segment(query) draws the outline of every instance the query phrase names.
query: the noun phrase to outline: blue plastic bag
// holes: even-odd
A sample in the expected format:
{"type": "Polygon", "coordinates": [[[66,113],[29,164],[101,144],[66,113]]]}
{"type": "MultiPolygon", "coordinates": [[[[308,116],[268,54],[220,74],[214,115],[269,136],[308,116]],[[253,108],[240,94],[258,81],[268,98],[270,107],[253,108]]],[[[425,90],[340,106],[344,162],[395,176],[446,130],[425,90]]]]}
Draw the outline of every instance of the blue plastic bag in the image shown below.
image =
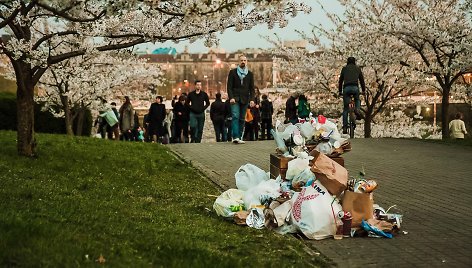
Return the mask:
{"type": "Polygon", "coordinates": [[[362,222],[360,226],[366,231],[369,232],[371,232],[379,236],[385,237],[388,238],[393,238],[393,235],[389,233],[386,233],[373,226],[366,222],[367,221],[362,220],[362,222]]]}

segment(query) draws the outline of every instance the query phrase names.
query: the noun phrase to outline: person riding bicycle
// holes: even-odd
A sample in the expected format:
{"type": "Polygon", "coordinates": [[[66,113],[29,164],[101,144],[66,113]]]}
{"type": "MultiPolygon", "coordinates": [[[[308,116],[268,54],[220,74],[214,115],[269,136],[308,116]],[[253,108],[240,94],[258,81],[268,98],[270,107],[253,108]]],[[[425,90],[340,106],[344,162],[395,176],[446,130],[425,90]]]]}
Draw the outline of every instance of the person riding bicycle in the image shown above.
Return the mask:
{"type": "Polygon", "coordinates": [[[343,134],[347,134],[348,122],[349,104],[351,100],[351,96],[355,97],[354,98],[356,111],[359,111],[360,107],[360,96],[359,88],[358,84],[360,83],[362,90],[362,94],[366,93],[365,92],[365,83],[363,75],[360,67],[356,65],[356,59],[353,57],[348,57],[346,66],[343,67],[339,78],[339,82],[338,86],[339,94],[343,96],[343,134]]]}

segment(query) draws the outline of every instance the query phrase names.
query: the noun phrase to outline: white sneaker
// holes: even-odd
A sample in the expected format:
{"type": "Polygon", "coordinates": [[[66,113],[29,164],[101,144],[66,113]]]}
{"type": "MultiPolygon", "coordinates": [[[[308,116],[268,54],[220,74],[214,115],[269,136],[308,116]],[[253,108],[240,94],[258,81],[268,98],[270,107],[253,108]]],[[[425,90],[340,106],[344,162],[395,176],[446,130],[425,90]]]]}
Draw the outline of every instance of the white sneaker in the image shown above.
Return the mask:
{"type": "Polygon", "coordinates": [[[238,138],[236,138],[231,141],[235,144],[245,144],[245,141],[242,140],[238,138]]]}

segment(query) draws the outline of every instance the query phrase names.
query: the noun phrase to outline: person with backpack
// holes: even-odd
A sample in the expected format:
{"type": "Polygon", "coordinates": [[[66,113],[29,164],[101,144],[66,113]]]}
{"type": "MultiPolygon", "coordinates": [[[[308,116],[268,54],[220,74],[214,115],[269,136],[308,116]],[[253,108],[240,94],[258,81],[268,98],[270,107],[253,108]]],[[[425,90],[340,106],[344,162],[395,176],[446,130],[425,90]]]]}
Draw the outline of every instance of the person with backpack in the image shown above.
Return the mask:
{"type": "Polygon", "coordinates": [[[349,103],[351,102],[351,96],[353,96],[355,104],[355,110],[358,112],[360,108],[360,98],[359,83],[362,90],[362,94],[364,94],[366,89],[365,83],[362,71],[360,67],[356,63],[356,59],[353,57],[348,57],[346,65],[342,69],[339,79],[338,86],[339,96],[343,96],[343,134],[347,134],[348,124],[349,103]]]}

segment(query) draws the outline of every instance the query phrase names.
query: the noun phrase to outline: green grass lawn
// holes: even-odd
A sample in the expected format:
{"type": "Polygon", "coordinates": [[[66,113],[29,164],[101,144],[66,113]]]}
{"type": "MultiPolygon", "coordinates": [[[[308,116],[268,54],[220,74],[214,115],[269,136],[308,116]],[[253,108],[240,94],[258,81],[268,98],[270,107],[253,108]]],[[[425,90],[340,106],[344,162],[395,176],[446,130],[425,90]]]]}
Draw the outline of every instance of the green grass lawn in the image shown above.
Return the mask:
{"type": "Polygon", "coordinates": [[[163,145],[120,142],[89,138],[72,138],[61,135],[37,134],[39,149],[39,157],[34,159],[19,157],[16,152],[16,132],[0,130],[0,266],[38,267],[43,266],[61,267],[96,266],[98,257],[103,254],[105,265],[113,267],[246,267],[328,266],[324,260],[309,253],[303,243],[290,236],[282,236],[267,230],[258,230],[238,226],[217,216],[211,208],[215,198],[206,195],[219,195],[219,191],[206,179],[190,166],[177,160],[163,145]]]}

